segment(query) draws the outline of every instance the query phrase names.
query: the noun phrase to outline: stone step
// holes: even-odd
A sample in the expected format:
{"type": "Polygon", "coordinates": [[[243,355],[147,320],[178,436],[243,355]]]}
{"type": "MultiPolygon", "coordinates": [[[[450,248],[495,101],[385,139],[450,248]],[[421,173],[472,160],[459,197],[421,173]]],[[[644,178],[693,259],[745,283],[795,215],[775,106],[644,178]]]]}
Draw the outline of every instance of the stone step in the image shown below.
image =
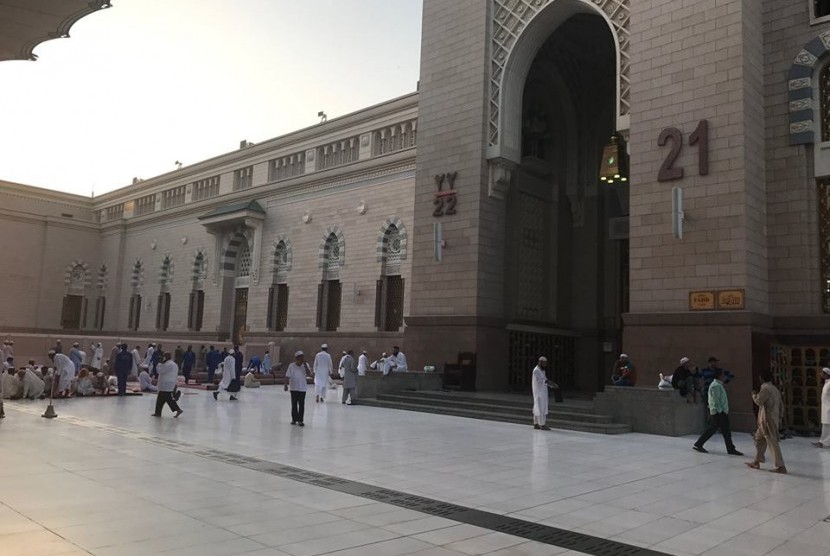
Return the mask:
{"type": "MultiPolygon", "coordinates": [[[[512,413],[503,413],[492,411],[478,411],[447,406],[429,406],[397,401],[386,401],[374,399],[358,399],[354,402],[359,405],[423,412],[470,418],[528,425],[532,424],[529,413],[525,408],[525,415],[521,417],[512,413]]],[[[582,432],[605,434],[623,434],[632,431],[628,425],[612,423],[594,423],[561,419],[548,419],[547,424],[552,428],[582,432]]]]}
{"type": "MultiPolygon", "coordinates": [[[[493,406],[515,407],[525,409],[533,403],[530,394],[524,399],[507,399],[495,397],[468,395],[448,392],[434,391],[416,391],[410,392],[397,392],[396,395],[409,395],[440,400],[450,403],[460,402],[483,403],[493,406]]],[[[577,413],[592,414],[592,407],[585,405],[568,404],[567,400],[561,404],[555,404],[557,407],[572,413],[577,413]]],[[[550,403],[552,409],[554,405],[552,394],[550,397],[550,403]]]]}
{"type": "MultiPolygon", "coordinates": [[[[441,399],[437,397],[423,395],[419,392],[406,393],[380,394],[376,397],[380,401],[396,403],[415,404],[428,407],[440,408],[451,407],[487,413],[491,412],[518,416],[526,421],[532,407],[531,400],[515,404],[507,405],[489,404],[490,400],[478,398],[456,399],[441,399]]],[[[594,414],[583,411],[572,411],[573,406],[550,403],[549,408],[549,418],[579,422],[612,424],[613,420],[610,416],[594,414]]]]}

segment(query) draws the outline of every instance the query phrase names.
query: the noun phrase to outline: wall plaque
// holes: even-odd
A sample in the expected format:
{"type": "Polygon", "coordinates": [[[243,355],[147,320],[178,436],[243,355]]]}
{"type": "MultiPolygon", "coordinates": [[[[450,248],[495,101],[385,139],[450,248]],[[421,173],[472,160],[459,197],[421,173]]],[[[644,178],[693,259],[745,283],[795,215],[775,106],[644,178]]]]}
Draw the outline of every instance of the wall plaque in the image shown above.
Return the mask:
{"type": "Polygon", "coordinates": [[[741,289],[736,289],[734,290],[725,290],[717,292],[717,310],[743,310],[745,307],[745,290],[741,289]]]}
{"type": "Polygon", "coordinates": [[[715,310],[715,292],[711,291],[698,291],[696,292],[690,292],[689,297],[689,309],[693,311],[700,310],[715,310]]]}

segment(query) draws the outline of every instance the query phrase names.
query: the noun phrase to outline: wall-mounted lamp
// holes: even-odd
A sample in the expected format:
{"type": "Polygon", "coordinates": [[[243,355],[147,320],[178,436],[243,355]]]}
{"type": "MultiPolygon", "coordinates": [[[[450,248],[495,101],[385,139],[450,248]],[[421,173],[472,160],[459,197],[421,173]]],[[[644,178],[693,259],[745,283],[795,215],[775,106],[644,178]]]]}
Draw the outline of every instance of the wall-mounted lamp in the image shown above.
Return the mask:
{"type": "Polygon", "coordinates": [[[617,182],[627,182],[629,177],[628,168],[628,157],[624,141],[620,135],[615,133],[603,149],[603,156],[599,173],[600,180],[609,184],[617,182]]]}

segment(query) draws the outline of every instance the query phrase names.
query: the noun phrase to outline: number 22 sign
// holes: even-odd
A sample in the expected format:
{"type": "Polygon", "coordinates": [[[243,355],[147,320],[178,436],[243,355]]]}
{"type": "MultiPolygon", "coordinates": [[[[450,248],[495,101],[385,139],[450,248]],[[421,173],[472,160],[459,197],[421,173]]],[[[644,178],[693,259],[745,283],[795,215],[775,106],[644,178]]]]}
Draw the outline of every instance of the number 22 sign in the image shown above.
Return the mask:
{"type": "MultiPolygon", "coordinates": [[[[662,130],[658,139],[658,146],[665,146],[670,140],[671,148],[659,170],[657,180],[661,182],[683,179],[684,173],[684,168],[674,166],[683,146],[683,139],[681,131],[674,127],[669,127],[662,130]]],[[[709,171],[709,126],[707,120],[701,120],[694,131],[689,137],[689,146],[698,146],[698,175],[707,175],[709,171]]]]}

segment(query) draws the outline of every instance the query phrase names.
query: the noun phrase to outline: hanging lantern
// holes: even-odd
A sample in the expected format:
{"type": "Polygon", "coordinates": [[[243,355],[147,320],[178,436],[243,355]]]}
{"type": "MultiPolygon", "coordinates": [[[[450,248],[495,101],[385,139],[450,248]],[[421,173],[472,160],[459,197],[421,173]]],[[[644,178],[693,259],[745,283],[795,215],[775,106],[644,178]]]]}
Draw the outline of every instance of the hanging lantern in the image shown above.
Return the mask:
{"type": "Polygon", "coordinates": [[[613,134],[603,150],[603,155],[599,174],[600,180],[609,184],[616,182],[628,182],[628,157],[623,140],[617,134],[613,134]]]}

